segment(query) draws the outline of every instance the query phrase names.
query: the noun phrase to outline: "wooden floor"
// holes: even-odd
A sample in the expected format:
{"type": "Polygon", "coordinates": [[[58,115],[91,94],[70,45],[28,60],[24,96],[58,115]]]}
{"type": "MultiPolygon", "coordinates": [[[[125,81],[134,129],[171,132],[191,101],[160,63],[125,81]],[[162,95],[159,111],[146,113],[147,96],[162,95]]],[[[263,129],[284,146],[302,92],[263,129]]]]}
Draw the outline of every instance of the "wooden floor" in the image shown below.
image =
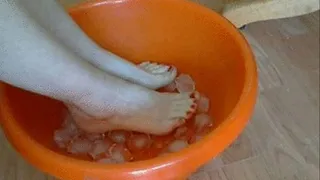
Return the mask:
{"type": "Polygon", "coordinates": [[[259,68],[260,82],[260,94],[254,115],[251,122],[239,138],[227,150],[214,160],[202,168],[189,179],[192,180],[319,180],[319,11],[313,14],[301,17],[282,20],[276,20],[249,25],[242,33],[246,36],[254,50],[259,68]]]}
{"type": "MultiPolygon", "coordinates": [[[[257,58],[260,76],[260,94],[252,120],[240,137],[226,151],[206,165],[193,175],[189,180],[319,180],[319,11],[306,16],[295,18],[256,23],[250,25],[243,32],[251,44],[257,58]]],[[[14,152],[0,132],[0,180],[49,180],[53,179],[39,172],[27,164],[14,152]]]]}

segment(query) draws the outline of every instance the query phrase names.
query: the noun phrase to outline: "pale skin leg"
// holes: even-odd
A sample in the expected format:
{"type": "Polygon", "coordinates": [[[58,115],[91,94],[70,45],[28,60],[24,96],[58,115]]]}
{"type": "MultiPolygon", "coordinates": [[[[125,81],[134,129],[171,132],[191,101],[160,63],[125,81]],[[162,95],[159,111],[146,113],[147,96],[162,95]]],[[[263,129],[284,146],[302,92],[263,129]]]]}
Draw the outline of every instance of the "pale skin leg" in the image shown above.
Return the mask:
{"type": "Polygon", "coordinates": [[[152,89],[156,89],[172,82],[176,75],[176,71],[173,67],[170,71],[166,65],[159,66],[154,65],[154,68],[162,70],[163,71],[145,71],[130,62],[125,60],[120,57],[115,55],[110,52],[106,51],[100,47],[89,38],[86,35],[71,18],[56,0],[18,0],[43,27],[52,32],[60,41],[77,54],[95,66],[111,74],[152,89]]]}
{"type": "Polygon", "coordinates": [[[187,95],[171,94],[163,94],[128,82],[116,77],[112,76],[97,68],[68,50],[65,46],[48,31],[36,22],[21,5],[18,1],[12,1],[0,0],[0,80],[21,88],[53,98],[64,102],[69,105],[72,114],[78,124],[84,129],[93,132],[102,132],[107,130],[118,129],[134,130],[154,134],[165,134],[169,132],[177,126],[183,123],[187,115],[188,111],[193,111],[194,100],[187,95]]]}

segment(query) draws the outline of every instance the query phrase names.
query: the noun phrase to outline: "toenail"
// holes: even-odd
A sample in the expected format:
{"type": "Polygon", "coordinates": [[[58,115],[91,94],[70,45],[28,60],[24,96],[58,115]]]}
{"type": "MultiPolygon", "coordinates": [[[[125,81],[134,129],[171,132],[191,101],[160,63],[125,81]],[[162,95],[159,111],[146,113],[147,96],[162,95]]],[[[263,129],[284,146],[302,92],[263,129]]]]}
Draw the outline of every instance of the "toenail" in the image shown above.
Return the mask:
{"type": "Polygon", "coordinates": [[[179,125],[180,125],[184,124],[186,119],[184,118],[179,120],[179,125]]]}
{"type": "Polygon", "coordinates": [[[194,113],[195,112],[189,111],[188,111],[186,115],[186,118],[184,119],[191,119],[194,113]]]}

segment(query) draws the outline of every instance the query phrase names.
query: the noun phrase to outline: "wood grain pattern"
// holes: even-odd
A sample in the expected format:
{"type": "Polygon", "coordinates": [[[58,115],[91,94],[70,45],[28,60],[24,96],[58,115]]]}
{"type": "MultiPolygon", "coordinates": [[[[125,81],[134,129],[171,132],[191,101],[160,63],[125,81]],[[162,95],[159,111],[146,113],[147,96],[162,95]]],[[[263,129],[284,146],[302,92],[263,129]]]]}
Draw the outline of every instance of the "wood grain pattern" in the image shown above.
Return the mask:
{"type": "Polygon", "coordinates": [[[260,89],[260,94],[252,120],[240,137],[223,153],[217,158],[219,162],[219,166],[211,165],[205,165],[206,172],[200,171],[192,176],[190,180],[210,179],[215,180],[319,180],[319,20],[319,11],[315,13],[301,17],[263,22],[250,25],[243,33],[248,40],[254,51],[256,56],[259,69],[260,89]]]}
{"type": "MultiPolygon", "coordinates": [[[[307,16],[256,23],[251,25],[243,32],[254,50],[259,68],[260,88],[260,94],[252,120],[238,139],[218,157],[202,167],[188,179],[193,180],[319,180],[319,174],[319,11],[307,16]]],[[[0,131],[0,180],[52,180],[54,179],[36,170],[23,160],[11,147],[0,131]]]]}

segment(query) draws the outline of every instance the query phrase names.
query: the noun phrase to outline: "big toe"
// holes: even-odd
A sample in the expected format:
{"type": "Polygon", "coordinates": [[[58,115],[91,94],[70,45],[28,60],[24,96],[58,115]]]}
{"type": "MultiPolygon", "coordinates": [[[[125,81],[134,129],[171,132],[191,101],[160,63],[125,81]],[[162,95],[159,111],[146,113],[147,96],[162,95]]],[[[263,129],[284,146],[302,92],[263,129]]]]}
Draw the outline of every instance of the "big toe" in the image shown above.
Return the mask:
{"type": "Polygon", "coordinates": [[[166,71],[162,73],[156,74],[153,75],[156,76],[159,81],[162,82],[162,86],[165,86],[169,84],[174,81],[174,80],[177,75],[177,69],[174,67],[170,67],[169,70],[166,71]]]}
{"type": "Polygon", "coordinates": [[[179,94],[174,97],[173,98],[170,114],[170,118],[175,119],[180,119],[185,120],[191,117],[191,116],[196,110],[196,100],[188,95],[184,94],[179,94]]]}
{"type": "Polygon", "coordinates": [[[150,82],[149,88],[153,89],[157,89],[165,86],[169,84],[174,80],[177,75],[177,70],[175,67],[162,64],[148,62],[144,62],[138,65],[138,67],[139,67],[146,72],[153,76],[153,82],[150,82]]]}

